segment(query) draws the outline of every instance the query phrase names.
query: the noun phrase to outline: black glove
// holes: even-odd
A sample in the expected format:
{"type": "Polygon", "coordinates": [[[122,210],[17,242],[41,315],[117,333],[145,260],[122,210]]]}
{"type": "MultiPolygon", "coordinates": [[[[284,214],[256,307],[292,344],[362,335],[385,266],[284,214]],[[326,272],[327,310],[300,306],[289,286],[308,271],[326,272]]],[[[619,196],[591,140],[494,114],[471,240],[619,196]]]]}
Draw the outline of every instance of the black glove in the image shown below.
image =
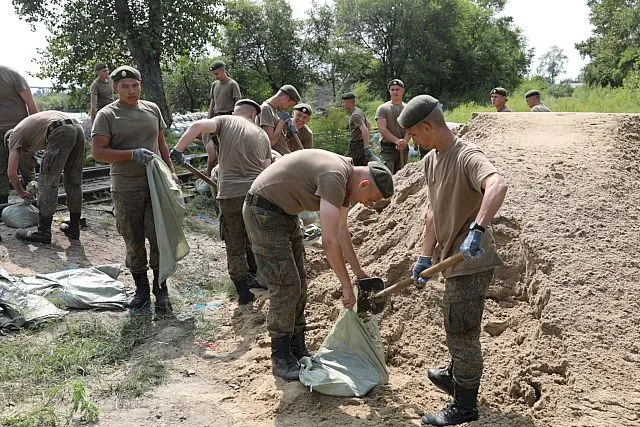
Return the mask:
{"type": "Polygon", "coordinates": [[[183,152],[178,152],[175,148],[171,150],[170,155],[171,160],[175,163],[179,165],[182,165],[186,163],[186,159],[183,152]]]}
{"type": "Polygon", "coordinates": [[[151,151],[145,148],[139,148],[132,150],[132,160],[133,160],[140,164],[145,165],[153,159],[154,153],[151,151]]]}

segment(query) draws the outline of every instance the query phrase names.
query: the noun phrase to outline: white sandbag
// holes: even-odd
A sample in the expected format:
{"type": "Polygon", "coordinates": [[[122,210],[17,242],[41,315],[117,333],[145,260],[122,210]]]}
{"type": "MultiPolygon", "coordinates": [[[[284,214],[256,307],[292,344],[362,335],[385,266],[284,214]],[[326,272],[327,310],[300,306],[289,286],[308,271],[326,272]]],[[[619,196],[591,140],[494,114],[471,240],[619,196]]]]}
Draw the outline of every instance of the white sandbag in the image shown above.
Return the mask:
{"type": "Polygon", "coordinates": [[[5,207],[2,213],[2,219],[5,224],[6,225],[13,228],[28,228],[37,225],[39,222],[39,210],[28,200],[23,200],[22,202],[5,207]]]}

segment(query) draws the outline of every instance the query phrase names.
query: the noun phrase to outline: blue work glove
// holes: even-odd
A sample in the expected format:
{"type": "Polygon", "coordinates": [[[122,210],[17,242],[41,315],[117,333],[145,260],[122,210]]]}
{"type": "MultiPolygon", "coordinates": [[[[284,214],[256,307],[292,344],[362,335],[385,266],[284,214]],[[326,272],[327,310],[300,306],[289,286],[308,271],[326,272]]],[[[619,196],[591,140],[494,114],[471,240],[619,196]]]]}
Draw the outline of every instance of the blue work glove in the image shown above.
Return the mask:
{"type": "Polygon", "coordinates": [[[415,283],[418,284],[423,285],[427,283],[428,278],[424,278],[419,275],[424,270],[432,266],[432,261],[430,256],[419,256],[417,260],[412,269],[412,277],[415,283]]]}
{"type": "Polygon", "coordinates": [[[288,112],[281,112],[279,115],[280,120],[286,122],[292,118],[288,112]]]}
{"type": "Polygon", "coordinates": [[[172,149],[170,153],[170,157],[172,161],[179,165],[182,165],[187,162],[183,152],[181,152],[177,151],[174,147],[174,149],[172,149]]]}
{"type": "Polygon", "coordinates": [[[369,161],[371,161],[373,156],[371,152],[370,147],[366,147],[365,149],[364,147],[364,152],[365,158],[369,161]]]}
{"type": "Polygon", "coordinates": [[[289,119],[289,120],[285,122],[285,124],[287,127],[287,135],[290,136],[297,133],[297,130],[294,123],[292,119],[289,119]]]}
{"type": "Polygon", "coordinates": [[[153,159],[154,153],[151,151],[145,148],[138,148],[133,150],[132,160],[133,160],[140,164],[145,165],[153,159]]]}
{"type": "Polygon", "coordinates": [[[471,229],[469,233],[466,238],[461,245],[459,249],[460,253],[463,255],[465,260],[472,260],[478,258],[484,254],[485,249],[481,247],[481,243],[483,235],[482,231],[475,229],[471,229]]]}

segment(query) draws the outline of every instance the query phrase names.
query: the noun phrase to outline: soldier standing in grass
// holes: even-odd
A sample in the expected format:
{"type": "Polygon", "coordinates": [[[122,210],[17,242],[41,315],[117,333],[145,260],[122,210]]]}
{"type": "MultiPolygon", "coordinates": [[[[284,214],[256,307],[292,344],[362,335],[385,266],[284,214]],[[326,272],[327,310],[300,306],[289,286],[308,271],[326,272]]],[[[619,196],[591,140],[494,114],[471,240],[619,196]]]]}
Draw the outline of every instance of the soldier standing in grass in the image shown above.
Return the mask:
{"type": "Polygon", "coordinates": [[[405,135],[406,131],[398,123],[397,119],[405,107],[403,100],[403,96],[405,91],[404,84],[400,79],[393,79],[388,84],[388,92],[391,99],[379,106],[376,112],[376,120],[381,136],[381,151],[380,156],[385,165],[394,174],[404,167],[408,161],[408,154],[409,150],[405,135]]]}
{"type": "Polygon", "coordinates": [[[356,95],[352,92],[348,92],[342,95],[342,102],[343,108],[349,113],[349,123],[348,127],[350,134],[350,138],[348,150],[345,156],[352,157],[354,166],[365,166],[373,157],[369,145],[370,130],[371,128],[370,124],[363,112],[356,106],[356,95]]]}
{"type": "Polygon", "coordinates": [[[492,89],[490,93],[490,97],[492,106],[496,108],[496,112],[512,112],[512,110],[506,105],[506,101],[508,101],[506,89],[501,87],[497,87],[492,89]]]}
{"type": "Polygon", "coordinates": [[[135,297],[127,304],[134,314],[150,314],[150,289],[147,273],[149,265],[154,272],[153,291],[156,299],[155,306],[156,314],[166,314],[172,311],[166,281],[159,283],[159,252],[157,242],[151,201],[145,166],[153,157],[154,153],[159,154],[173,172],[173,169],[163,131],[167,128],[158,106],[152,102],[141,100],[141,77],[139,71],[129,66],[120,66],[110,74],[119,97],[118,101],[108,105],[98,112],[92,130],[93,146],[93,157],[97,161],[111,164],[111,193],[114,204],[117,230],[123,237],[126,247],[126,265],[130,269],[136,286],[135,297]],[[149,241],[150,255],[148,261],[145,245],[145,238],[149,241]]]}
{"type": "Polygon", "coordinates": [[[432,265],[432,255],[437,244],[441,249],[441,260],[459,251],[464,257],[463,261],[443,272],[445,279],[445,288],[443,300],[444,327],[446,334],[446,342],[451,358],[450,366],[440,369],[429,369],[428,376],[435,385],[454,398],[442,411],[422,416],[422,424],[439,426],[454,425],[479,419],[476,401],[483,368],[483,360],[480,342],[480,332],[486,290],[492,279],[494,269],[504,264],[497,254],[490,224],[503,202],[507,189],[505,181],[479,147],[456,137],[447,126],[437,100],[429,95],[420,95],[410,100],[398,120],[413,140],[422,147],[431,151],[422,159],[429,193],[430,211],[426,214],[420,255],[412,270],[415,282],[426,283],[418,274],[432,265]]]}
{"type": "Polygon", "coordinates": [[[92,83],[90,87],[90,109],[91,123],[94,123],[97,112],[105,106],[113,102],[113,83],[109,75],[109,69],[105,63],[97,63],[95,66],[95,71],[97,75],[96,79],[92,83]]]}
{"type": "Polygon", "coordinates": [[[543,104],[541,103],[540,99],[540,95],[539,91],[535,90],[531,90],[525,93],[525,99],[529,107],[531,112],[551,112],[551,110],[543,104]]]}

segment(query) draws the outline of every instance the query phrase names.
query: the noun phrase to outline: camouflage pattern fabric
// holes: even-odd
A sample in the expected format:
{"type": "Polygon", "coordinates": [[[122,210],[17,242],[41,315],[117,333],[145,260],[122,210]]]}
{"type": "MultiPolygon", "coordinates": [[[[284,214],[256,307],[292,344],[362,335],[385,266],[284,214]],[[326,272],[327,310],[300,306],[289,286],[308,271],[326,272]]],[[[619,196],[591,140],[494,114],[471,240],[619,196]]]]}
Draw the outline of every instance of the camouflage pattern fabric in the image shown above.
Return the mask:
{"type": "MultiPolygon", "coordinates": [[[[10,192],[11,188],[7,173],[9,152],[4,142],[6,131],[0,131],[0,196],[8,196],[10,192]]],[[[27,153],[19,157],[20,158],[18,170],[21,178],[21,183],[24,188],[33,180],[35,179],[35,166],[36,164],[35,153],[27,153]]]]}
{"type": "MultiPolygon", "coordinates": [[[[230,278],[234,281],[245,279],[249,276],[250,270],[250,264],[248,259],[247,250],[250,246],[242,214],[242,209],[244,197],[228,199],[219,199],[220,211],[220,230],[225,242],[227,257],[227,266],[230,278]]],[[[253,264],[256,261],[251,260],[253,264]]]]}
{"type": "Polygon", "coordinates": [[[408,161],[408,154],[409,150],[407,146],[402,152],[396,150],[395,146],[390,144],[382,143],[380,157],[382,161],[389,170],[394,174],[396,173],[406,165],[408,161]]]}

